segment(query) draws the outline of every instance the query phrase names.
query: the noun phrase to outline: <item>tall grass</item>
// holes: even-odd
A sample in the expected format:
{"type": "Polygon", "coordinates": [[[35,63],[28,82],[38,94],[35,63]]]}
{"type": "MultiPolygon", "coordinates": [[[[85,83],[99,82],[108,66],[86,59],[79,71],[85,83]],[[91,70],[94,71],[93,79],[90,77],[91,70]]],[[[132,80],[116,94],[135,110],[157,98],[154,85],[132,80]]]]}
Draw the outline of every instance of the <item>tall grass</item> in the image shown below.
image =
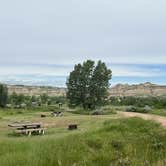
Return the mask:
{"type": "Polygon", "coordinates": [[[57,139],[51,134],[43,136],[35,136],[30,138],[24,137],[11,137],[0,139],[0,165],[5,166],[23,166],[21,165],[28,166],[86,166],[126,166],[130,165],[137,166],[151,165],[157,166],[161,166],[166,164],[165,158],[166,158],[165,152],[166,140],[166,133],[165,129],[161,128],[158,124],[151,121],[147,121],[137,118],[131,118],[129,119],[109,120],[104,122],[104,124],[98,129],[84,133],[74,133],[57,139]]]}

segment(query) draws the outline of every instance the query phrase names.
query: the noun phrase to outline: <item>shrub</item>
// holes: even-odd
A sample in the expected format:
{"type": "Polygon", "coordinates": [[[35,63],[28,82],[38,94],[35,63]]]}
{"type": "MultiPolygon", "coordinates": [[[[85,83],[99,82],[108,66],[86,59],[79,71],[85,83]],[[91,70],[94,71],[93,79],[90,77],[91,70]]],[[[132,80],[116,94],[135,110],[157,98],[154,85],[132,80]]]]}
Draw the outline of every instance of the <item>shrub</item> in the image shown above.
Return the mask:
{"type": "Polygon", "coordinates": [[[128,112],[137,112],[137,108],[133,106],[129,106],[131,107],[127,107],[125,111],[128,112]]]}
{"type": "Polygon", "coordinates": [[[107,106],[102,108],[103,115],[116,114],[117,113],[115,109],[111,107],[107,106]]]}
{"type": "Polygon", "coordinates": [[[152,111],[152,108],[150,106],[146,105],[144,108],[144,110],[149,111],[147,112],[152,111]]]}
{"type": "Polygon", "coordinates": [[[87,115],[91,114],[90,113],[89,110],[87,110],[77,107],[79,108],[77,108],[74,110],[69,112],[76,114],[87,115]]]}
{"type": "Polygon", "coordinates": [[[157,97],[152,96],[144,97],[128,96],[124,97],[110,97],[110,104],[118,106],[130,106],[130,105],[138,107],[146,107],[144,106],[148,105],[155,108],[166,108],[166,98],[165,96],[157,97]]]}
{"type": "Polygon", "coordinates": [[[149,106],[142,107],[144,108],[140,107],[131,106],[125,109],[127,110],[124,111],[129,112],[134,112],[143,113],[147,113],[152,110],[151,109],[149,106]]]}
{"type": "Polygon", "coordinates": [[[93,115],[103,115],[103,111],[101,110],[97,110],[95,111],[94,111],[90,114],[93,115]]]}

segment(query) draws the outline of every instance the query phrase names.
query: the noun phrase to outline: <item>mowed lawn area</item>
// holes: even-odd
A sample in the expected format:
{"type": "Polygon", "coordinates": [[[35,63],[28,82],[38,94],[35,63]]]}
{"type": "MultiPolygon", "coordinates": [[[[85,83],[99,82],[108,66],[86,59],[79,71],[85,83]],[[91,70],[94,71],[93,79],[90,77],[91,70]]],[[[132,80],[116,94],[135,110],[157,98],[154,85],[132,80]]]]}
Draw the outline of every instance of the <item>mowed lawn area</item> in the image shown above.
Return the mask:
{"type": "Polygon", "coordinates": [[[74,114],[74,113],[64,110],[62,117],[52,117],[50,111],[43,112],[43,110],[34,111],[32,110],[0,110],[0,166],[75,166],[141,166],[162,166],[166,165],[166,128],[155,122],[138,118],[124,118],[117,114],[98,115],[98,116],[74,114]],[[41,122],[47,129],[45,135],[21,136],[14,134],[12,130],[7,125],[14,122],[27,122],[25,121],[36,122],[41,122]],[[78,130],[69,131],[67,128],[69,124],[78,124],[78,130]],[[44,118],[40,117],[41,113],[47,116],[44,118]]]}

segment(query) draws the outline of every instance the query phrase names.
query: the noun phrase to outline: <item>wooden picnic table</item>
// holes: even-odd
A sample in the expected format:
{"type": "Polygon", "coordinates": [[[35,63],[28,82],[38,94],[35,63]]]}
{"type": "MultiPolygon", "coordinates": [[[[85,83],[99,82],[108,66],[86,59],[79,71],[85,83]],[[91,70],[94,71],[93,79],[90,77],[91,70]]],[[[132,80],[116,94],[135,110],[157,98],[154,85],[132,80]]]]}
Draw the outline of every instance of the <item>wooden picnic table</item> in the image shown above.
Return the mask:
{"type": "Polygon", "coordinates": [[[43,127],[42,129],[42,124],[40,123],[12,123],[14,124],[10,124],[7,126],[14,128],[16,133],[25,134],[30,136],[32,133],[44,134],[45,129],[43,127]]]}
{"type": "Polygon", "coordinates": [[[23,128],[40,128],[41,127],[41,123],[15,123],[7,125],[10,127],[18,128],[22,127],[23,128]]]}

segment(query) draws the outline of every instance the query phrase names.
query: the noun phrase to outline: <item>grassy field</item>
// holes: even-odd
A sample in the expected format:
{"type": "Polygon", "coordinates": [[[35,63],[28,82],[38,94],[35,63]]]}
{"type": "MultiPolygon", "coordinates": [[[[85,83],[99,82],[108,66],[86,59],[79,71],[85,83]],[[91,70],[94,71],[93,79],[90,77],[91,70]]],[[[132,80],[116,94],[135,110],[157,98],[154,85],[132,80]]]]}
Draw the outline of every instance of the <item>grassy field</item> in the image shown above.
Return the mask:
{"type": "Polygon", "coordinates": [[[166,116],[166,109],[154,109],[149,113],[162,116],[166,116]]]}
{"type": "Polygon", "coordinates": [[[73,111],[64,109],[63,117],[51,117],[50,112],[42,110],[0,110],[0,165],[5,166],[50,166],[125,166],[162,166],[166,165],[166,152],[165,154],[166,146],[166,129],[157,123],[151,121],[147,121],[137,118],[126,118],[124,119],[117,114],[113,113],[109,108],[105,108],[106,114],[101,116],[82,115],[78,114],[78,110],[76,114],[73,111]],[[8,124],[16,121],[20,122],[21,121],[42,122],[47,129],[45,136],[32,136],[30,137],[14,135],[11,129],[7,127],[8,124]],[[72,131],[66,130],[69,123],[78,123],[78,130],[72,131]],[[40,114],[46,114],[47,118],[41,118],[40,114]]]}

